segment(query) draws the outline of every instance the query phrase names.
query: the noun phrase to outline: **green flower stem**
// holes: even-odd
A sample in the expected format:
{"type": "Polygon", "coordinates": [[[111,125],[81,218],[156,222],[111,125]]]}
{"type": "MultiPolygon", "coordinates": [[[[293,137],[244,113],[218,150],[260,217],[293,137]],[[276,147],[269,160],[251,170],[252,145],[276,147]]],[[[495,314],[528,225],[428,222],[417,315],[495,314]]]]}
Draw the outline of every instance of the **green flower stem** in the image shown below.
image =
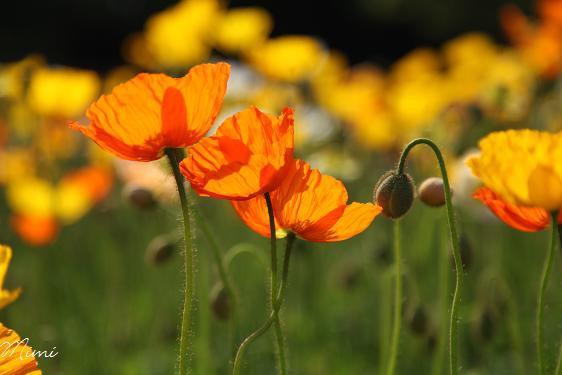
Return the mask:
{"type": "Polygon", "coordinates": [[[280,287],[278,291],[273,305],[274,309],[270,314],[268,318],[261,327],[245,338],[239,348],[235,358],[232,373],[234,375],[239,375],[241,367],[242,359],[250,344],[265,333],[277,319],[277,314],[281,307],[283,302],[287,283],[292,246],[296,238],[293,233],[289,233],[287,237],[284,257],[282,277],[280,287]]]}
{"type": "MultiPolygon", "coordinates": [[[[439,305],[439,316],[443,321],[448,314],[448,301],[450,290],[450,278],[449,276],[450,268],[448,246],[446,246],[444,232],[440,224],[442,224],[440,219],[437,228],[437,237],[439,266],[438,270],[439,290],[439,297],[438,301],[439,305]]],[[[448,333],[445,324],[439,324],[439,333],[436,351],[432,365],[432,375],[441,375],[443,370],[444,358],[446,350],[447,335],[448,333]]]]}
{"type": "Polygon", "coordinates": [[[419,138],[410,142],[403,151],[398,164],[397,170],[398,174],[403,172],[406,159],[412,148],[419,144],[424,144],[430,147],[434,153],[438,161],[441,174],[443,180],[447,214],[454,262],[455,266],[456,281],[452,304],[451,303],[449,344],[449,365],[451,375],[457,375],[459,366],[458,363],[458,351],[457,347],[458,337],[458,311],[461,297],[463,282],[463,271],[459,241],[452,202],[452,196],[446,168],[443,156],[437,145],[429,139],[425,138],[419,138]]]}
{"type": "Polygon", "coordinates": [[[395,280],[394,305],[393,324],[389,359],[386,374],[389,375],[393,375],[395,371],[396,365],[401,328],[402,312],[402,282],[401,259],[400,219],[394,221],[394,246],[395,280]]]}
{"type": "Polygon", "coordinates": [[[184,257],[185,277],[184,302],[181,325],[180,340],[180,347],[178,369],[180,375],[186,374],[189,368],[188,363],[191,357],[190,339],[191,317],[193,301],[194,271],[194,254],[192,244],[192,238],[191,234],[189,205],[187,196],[184,185],[184,180],[179,169],[179,164],[184,154],[182,149],[166,149],[165,152],[171,166],[177,187],[182,209],[184,232],[184,257]]]}
{"type": "MultiPolygon", "coordinates": [[[[215,238],[212,233],[207,223],[207,220],[196,206],[192,206],[192,210],[198,226],[206,238],[210,248],[222,283],[230,298],[232,309],[232,317],[230,318],[232,334],[235,335],[238,329],[238,297],[235,289],[228,275],[225,261],[215,238]]],[[[232,348],[234,354],[235,347],[232,348]]]]}
{"type": "Polygon", "coordinates": [[[556,368],[554,374],[555,375],[562,375],[562,342],[561,340],[560,347],[557,362],[556,368]]]}
{"type": "Polygon", "coordinates": [[[277,342],[278,356],[277,355],[278,364],[281,375],[286,375],[286,366],[284,348],[284,338],[277,312],[275,309],[275,304],[277,285],[277,265],[276,242],[276,230],[274,212],[269,192],[264,194],[268,210],[270,230],[271,265],[270,295],[271,309],[275,316],[274,325],[275,334],[277,342]]]}
{"type": "Polygon", "coordinates": [[[538,357],[539,371],[539,375],[544,375],[546,372],[547,366],[544,359],[543,342],[543,326],[544,304],[544,298],[552,266],[556,244],[558,240],[557,221],[558,213],[552,213],[551,215],[552,227],[549,248],[545,260],[538,293],[537,306],[536,331],[536,348],[538,357]]]}

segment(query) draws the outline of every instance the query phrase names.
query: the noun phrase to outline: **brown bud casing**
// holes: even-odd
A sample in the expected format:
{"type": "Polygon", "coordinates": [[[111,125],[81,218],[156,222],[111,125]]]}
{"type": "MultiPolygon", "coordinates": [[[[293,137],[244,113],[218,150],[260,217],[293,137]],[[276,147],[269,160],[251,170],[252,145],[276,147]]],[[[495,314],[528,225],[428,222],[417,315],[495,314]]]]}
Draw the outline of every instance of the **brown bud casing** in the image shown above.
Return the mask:
{"type": "Polygon", "coordinates": [[[397,219],[403,216],[411,207],[414,199],[414,193],[415,189],[413,180],[408,174],[404,173],[397,174],[395,171],[389,171],[380,178],[375,187],[374,194],[374,201],[383,208],[382,214],[388,218],[397,219]]]}

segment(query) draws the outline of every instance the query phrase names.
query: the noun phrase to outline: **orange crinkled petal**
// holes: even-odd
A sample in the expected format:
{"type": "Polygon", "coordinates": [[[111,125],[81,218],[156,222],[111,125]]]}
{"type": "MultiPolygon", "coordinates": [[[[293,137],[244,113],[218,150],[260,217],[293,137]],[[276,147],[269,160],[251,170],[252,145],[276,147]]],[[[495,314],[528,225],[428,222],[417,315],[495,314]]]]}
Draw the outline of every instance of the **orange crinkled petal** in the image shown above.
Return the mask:
{"type": "Polygon", "coordinates": [[[509,226],[515,229],[526,232],[535,232],[543,230],[547,227],[550,221],[548,212],[542,208],[517,206],[506,202],[500,196],[490,189],[485,187],[480,187],[472,196],[483,203],[502,221],[509,226]]]}
{"type": "MultiPolygon", "coordinates": [[[[311,168],[306,162],[299,160],[294,160],[290,165],[287,175],[277,190],[271,192],[271,197],[277,229],[289,230],[306,240],[314,242],[330,242],[346,240],[365,230],[376,216],[381,212],[381,207],[370,203],[354,203],[347,205],[347,191],[342,183],[331,176],[323,175],[318,171],[311,168]]],[[[269,229],[267,208],[263,196],[259,196],[250,200],[231,203],[241,218],[251,229],[264,236],[269,237],[269,229]]]]}
{"type": "MultiPolygon", "coordinates": [[[[251,229],[255,232],[265,237],[270,237],[269,218],[265,199],[263,195],[260,195],[248,200],[238,201],[230,201],[231,204],[242,221],[251,229]]],[[[276,228],[278,231],[281,227],[276,219],[276,228]]]]}
{"type": "Polygon", "coordinates": [[[86,116],[92,123],[88,126],[73,122],[70,127],[80,131],[106,150],[123,159],[142,161],[156,160],[162,156],[163,149],[169,147],[186,147],[196,142],[207,133],[219,113],[223,100],[231,67],[225,63],[199,65],[191,69],[187,75],[181,78],[174,78],[161,74],[142,73],[128,81],[115,87],[110,95],[104,95],[88,108],[86,116]]]}
{"type": "Polygon", "coordinates": [[[199,143],[190,148],[188,157],[181,162],[180,169],[195,191],[202,196],[233,200],[245,200],[275,189],[281,182],[287,170],[287,165],[293,159],[294,137],[294,122],[293,109],[285,108],[279,117],[266,114],[253,106],[225,120],[214,136],[202,139],[199,143]]]}
{"type": "Polygon", "coordinates": [[[40,375],[42,372],[38,369],[38,365],[33,352],[32,348],[28,345],[29,339],[25,338],[21,339],[19,335],[14,331],[6,327],[0,322],[0,374],[13,375],[40,375]]]}

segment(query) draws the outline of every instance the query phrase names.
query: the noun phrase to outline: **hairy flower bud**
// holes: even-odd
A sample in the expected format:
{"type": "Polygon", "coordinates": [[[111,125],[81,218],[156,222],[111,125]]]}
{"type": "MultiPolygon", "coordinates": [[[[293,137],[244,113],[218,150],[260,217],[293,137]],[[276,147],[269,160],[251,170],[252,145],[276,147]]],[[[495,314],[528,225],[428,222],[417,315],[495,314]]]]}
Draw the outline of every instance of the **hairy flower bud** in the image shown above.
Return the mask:
{"type": "Polygon", "coordinates": [[[211,308],[216,318],[222,321],[228,320],[230,318],[232,309],[231,303],[231,299],[227,291],[222,284],[218,283],[213,289],[210,296],[211,308]]]}
{"type": "Polygon", "coordinates": [[[374,201],[383,208],[382,214],[387,217],[394,219],[397,219],[404,215],[411,207],[414,199],[414,193],[415,189],[413,180],[407,173],[397,173],[394,171],[388,171],[380,178],[375,187],[374,192],[374,201]]]}
{"type": "Polygon", "coordinates": [[[445,197],[444,186],[442,178],[435,177],[431,177],[423,181],[418,190],[418,196],[421,201],[429,206],[433,207],[437,207],[441,206],[445,204],[445,197]]]}
{"type": "Polygon", "coordinates": [[[173,241],[166,235],[161,235],[154,238],[148,245],[145,254],[145,259],[148,264],[154,265],[158,265],[163,263],[170,259],[175,249],[175,245],[173,241]]]}
{"type": "Polygon", "coordinates": [[[130,184],[125,186],[122,193],[124,198],[131,202],[132,204],[141,209],[151,209],[155,207],[158,203],[153,193],[149,190],[145,188],[130,184]]]}

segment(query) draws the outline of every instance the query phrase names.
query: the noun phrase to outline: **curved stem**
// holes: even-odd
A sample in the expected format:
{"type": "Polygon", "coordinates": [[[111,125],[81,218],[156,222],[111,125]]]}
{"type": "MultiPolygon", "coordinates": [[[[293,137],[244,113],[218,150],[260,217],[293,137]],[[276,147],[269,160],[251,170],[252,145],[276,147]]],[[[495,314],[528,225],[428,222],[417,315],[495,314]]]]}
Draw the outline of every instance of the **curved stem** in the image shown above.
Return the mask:
{"type": "Polygon", "coordinates": [[[274,327],[277,344],[278,355],[277,357],[280,374],[285,375],[286,369],[284,350],[284,339],[278,315],[275,309],[275,301],[277,285],[277,265],[276,242],[276,230],[274,212],[269,192],[264,194],[268,210],[270,230],[271,265],[270,297],[271,301],[271,309],[274,314],[274,327]]]}
{"type": "Polygon", "coordinates": [[[237,294],[232,282],[228,276],[226,265],[216,240],[208,226],[206,218],[204,217],[196,206],[192,206],[192,210],[199,227],[205,236],[213,255],[220,279],[232,300],[234,309],[237,305],[236,303],[237,299],[237,294]]]}
{"type": "MultiPolygon", "coordinates": [[[[193,212],[199,227],[206,238],[210,248],[222,283],[230,298],[232,309],[232,316],[230,320],[231,328],[234,336],[238,329],[238,297],[232,282],[228,276],[226,264],[215,238],[208,226],[206,218],[204,217],[196,206],[193,206],[193,212]]],[[[231,342],[233,354],[235,349],[231,342]]]]}
{"type": "Polygon", "coordinates": [[[543,324],[544,302],[544,298],[552,266],[552,262],[554,255],[558,235],[557,232],[557,214],[553,212],[551,216],[552,226],[549,248],[545,260],[539,288],[537,303],[536,334],[537,341],[536,342],[536,348],[538,357],[539,371],[539,375],[544,375],[546,372],[546,366],[543,349],[543,324]]]}
{"type": "Polygon", "coordinates": [[[265,333],[271,326],[274,322],[281,307],[283,302],[287,283],[292,246],[296,238],[293,233],[289,233],[287,237],[284,258],[282,277],[280,287],[273,305],[273,309],[268,318],[261,327],[260,327],[246,338],[243,341],[239,348],[235,357],[232,373],[234,375],[239,375],[243,357],[250,344],[265,333]]]}
{"type": "Polygon", "coordinates": [[[432,141],[426,138],[420,138],[414,140],[407,145],[403,151],[398,164],[397,169],[398,173],[402,173],[404,168],[405,162],[408,155],[412,148],[419,144],[425,144],[432,149],[438,161],[441,174],[443,180],[447,214],[454,262],[455,266],[456,281],[452,304],[451,303],[449,344],[449,367],[451,375],[456,375],[458,372],[458,351],[457,347],[458,315],[458,311],[461,297],[463,282],[463,270],[459,242],[452,201],[452,196],[449,181],[445,164],[442,154],[437,145],[432,141]]]}
{"type": "Polygon", "coordinates": [[[180,348],[178,368],[180,375],[186,374],[188,370],[188,362],[191,356],[190,343],[189,337],[190,333],[193,297],[194,273],[194,259],[191,235],[189,205],[184,185],[184,180],[179,169],[179,164],[183,156],[183,149],[166,149],[165,152],[171,166],[177,187],[182,209],[184,233],[184,256],[185,278],[184,303],[182,316],[180,336],[180,348]]]}
{"type": "Polygon", "coordinates": [[[400,220],[394,220],[394,246],[395,268],[395,288],[393,325],[391,343],[390,356],[386,373],[388,375],[393,375],[395,371],[397,358],[401,327],[402,313],[402,286],[401,263],[401,253],[400,230],[400,220]]]}

